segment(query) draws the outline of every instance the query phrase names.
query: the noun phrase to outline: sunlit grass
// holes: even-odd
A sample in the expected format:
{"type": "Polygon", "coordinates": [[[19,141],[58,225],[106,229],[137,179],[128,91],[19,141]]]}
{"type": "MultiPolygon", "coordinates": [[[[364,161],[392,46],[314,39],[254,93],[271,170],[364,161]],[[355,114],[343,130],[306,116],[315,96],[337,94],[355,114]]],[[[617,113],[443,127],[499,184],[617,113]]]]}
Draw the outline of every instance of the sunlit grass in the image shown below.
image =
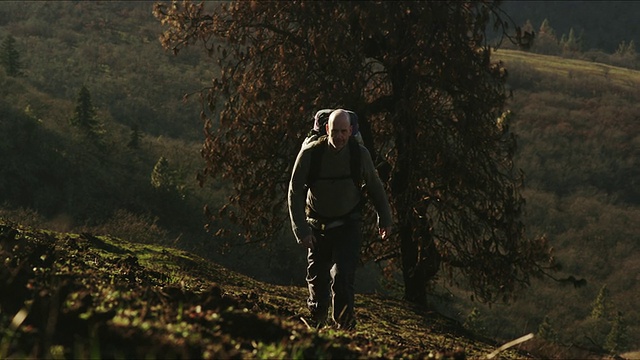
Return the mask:
{"type": "MultiPolygon", "coordinates": [[[[48,307],[46,311],[75,324],[65,329],[70,333],[69,340],[54,342],[47,357],[64,358],[70,355],[129,356],[147,351],[148,356],[157,357],[195,356],[201,358],[237,357],[267,359],[336,358],[421,358],[462,348],[472,358],[487,354],[495,348],[494,344],[476,339],[451,320],[400,301],[369,294],[359,294],[356,298],[356,312],[359,319],[357,331],[346,331],[329,326],[318,330],[306,326],[299,318],[307,316],[305,308],[306,288],[297,286],[279,286],[257,281],[183,251],[131,242],[119,238],[57,233],[25,229],[20,232],[20,242],[39,244],[30,251],[55,251],[58,260],[51,271],[33,273],[37,277],[39,294],[59,291],[57,277],[64,277],[72,285],[59,304],[43,302],[38,294],[35,299],[48,307]]],[[[11,334],[3,316],[0,323],[2,357],[28,354],[32,349],[17,350],[15,340],[28,345],[27,339],[35,334],[20,327],[11,334]]],[[[31,252],[17,252],[15,256],[36,259],[31,252]]],[[[517,358],[517,353],[506,352],[503,358],[517,358]]],[[[16,240],[2,238],[2,245],[16,240]]]]}
{"type": "Polygon", "coordinates": [[[492,53],[493,60],[502,60],[506,65],[517,63],[525,64],[529,67],[548,75],[562,77],[587,77],[602,78],[611,82],[612,84],[624,87],[630,90],[634,90],[640,87],[640,71],[599,63],[583,60],[566,58],[521,51],[504,49],[499,49],[492,53]]]}

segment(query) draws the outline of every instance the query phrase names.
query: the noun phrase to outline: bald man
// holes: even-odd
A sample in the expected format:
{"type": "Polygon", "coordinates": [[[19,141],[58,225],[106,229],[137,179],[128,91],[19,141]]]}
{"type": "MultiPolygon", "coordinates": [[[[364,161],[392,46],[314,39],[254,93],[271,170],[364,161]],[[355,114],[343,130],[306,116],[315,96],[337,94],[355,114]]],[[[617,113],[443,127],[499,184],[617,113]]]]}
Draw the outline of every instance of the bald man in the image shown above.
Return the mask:
{"type": "Polygon", "coordinates": [[[292,228],[298,243],[307,248],[307,280],[309,292],[307,304],[315,324],[318,328],[326,324],[330,299],[333,302],[331,318],[339,328],[350,329],[355,328],[354,306],[355,272],[359,262],[362,233],[362,184],[377,211],[379,232],[383,240],[388,237],[392,220],[387,195],[367,149],[352,137],[352,129],[348,112],[342,109],[337,109],[331,113],[326,127],[327,135],[302,146],[294,165],[288,191],[288,202],[292,228]],[[353,170],[360,173],[352,175],[353,170]]]}

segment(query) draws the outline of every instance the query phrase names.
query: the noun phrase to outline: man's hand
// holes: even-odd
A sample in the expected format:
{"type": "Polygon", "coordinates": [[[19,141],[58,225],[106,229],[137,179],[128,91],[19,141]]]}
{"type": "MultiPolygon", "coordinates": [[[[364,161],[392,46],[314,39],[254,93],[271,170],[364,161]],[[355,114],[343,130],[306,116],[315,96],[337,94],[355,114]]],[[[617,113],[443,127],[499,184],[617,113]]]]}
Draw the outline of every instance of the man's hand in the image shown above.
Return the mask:
{"type": "Polygon", "coordinates": [[[316,239],[314,235],[312,234],[310,234],[303,238],[300,243],[305,247],[310,249],[313,250],[316,242],[316,239]]]}
{"type": "Polygon", "coordinates": [[[387,227],[383,228],[379,228],[379,233],[382,239],[385,240],[390,236],[391,231],[391,227],[387,227]]]}

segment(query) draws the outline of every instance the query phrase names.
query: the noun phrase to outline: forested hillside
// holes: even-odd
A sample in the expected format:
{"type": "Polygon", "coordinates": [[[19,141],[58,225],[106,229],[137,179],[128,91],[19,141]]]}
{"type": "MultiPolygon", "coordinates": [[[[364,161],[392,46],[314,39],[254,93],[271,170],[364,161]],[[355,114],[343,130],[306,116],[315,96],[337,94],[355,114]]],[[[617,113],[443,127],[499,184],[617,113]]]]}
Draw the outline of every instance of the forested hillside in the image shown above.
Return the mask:
{"type": "MultiPolygon", "coordinates": [[[[130,127],[136,125],[144,132],[155,136],[159,135],[192,139],[200,135],[197,109],[182,103],[184,94],[204,87],[212,78],[212,64],[202,60],[207,56],[196,52],[178,58],[162,50],[158,45],[160,26],[151,15],[151,4],[145,1],[117,2],[30,2],[8,1],[0,9],[0,35],[4,38],[9,34],[17,39],[16,46],[20,56],[24,76],[32,86],[58,100],[74,100],[83,84],[91,91],[95,105],[105,113],[113,122],[130,127]]],[[[41,110],[34,99],[31,107],[38,115],[41,110]]]]}
{"type": "Polygon", "coordinates": [[[548,238],[565,273],[587,280],[585,286],[574,288],[569,282],[539,281],[512,306],[497,306],[480,310],[486,331],[494,336],[523,330],[543,331],[549,339],[566,347],[605,348],[613,346],[628,349],[640,347],[640,314],[637,309],[637,300],[640,296],[640,262],[636,256],[640,246],[640,198],[638,182],[640,178],[640,105],[640,72],[605,65],[521,52],[498,50],[493,57],[505,62],[510,72],[509,85],[514,94],[509,107],[516,119],[514,129],[519,138],[518,166],[525,172],[527,201],[525,221],[532,236],[544,235],[548,238]]]}
{"type": "MultiPolygon", "coordinates": [[[[150,243],[170,243],[184,249],[197,249],[205,256],[216,257],[217,237],[203,230],[202,206],[226,195],[223,183],[201,190],[194,179],[200,166],[201,127],[197,97],[183,101],[183,94],[205,88],[215,73],[214,62],[195,49],[176,57],[163,51],[157,40],[161,25],[151,15],[152,2],[136,2],[4,2],[0,8],[0,41],[14,37],[21,75],[14,76],[0,69],[0,216],[22,224],[63,231],[87,231],[150,243]],[[100,126],[97,140],[71,124],[83,85],[88,89],[100,126]]],[[[640,294],[640,263],[636,255],[640,245],[640,137],[640,72],[601,63],[538,55],[528,52],[498,50],[494,56],[507,64],[512,99],[509,104],[520,146],[516,165],[525,172],[527,205],[524,220],[531,236],[546,235],[563,267],[562,273],[586,280],[586,285],[575,289],[570,283],[545,279],[538,281],[512,305],[497,304],[490,308],[466,300],[468,294],[445,292],[447,284],[441,284],[432,304],[476,331],[494,338],[510,339],[528,332],[538,332],[564,350],[576,345],[586,349],[626,351],[640,348],[640,314],[635,306],[640,294]]],[[[286,284],[300,284],[305,261],[288,237],[267,266],[258,258],[244,257],[253,265],[235,265],[253,276],[286,284]]],[[[358,284],[385,292],[374,278],[358,284]]],[[[614,42],[633,39],[620,28],[614,42]]]]}
{"type": "Polygon", "coordinates": [[[200,125],[197,108],[192,101],[182,101],[185,92],[203,87],[213,74],[199,55],[185,56],[179,60],[161,50],[157,42],[158,24],[153,21],[149,4],[145,2],[97,3],[81,2],[5,2],[0,9],[0,36],[3,40],[14,39],[12,49],[17,55],[16,63],[20,74],[12,77],[4,68],[0,73],[0,145],[3,164],[0,180],[1,200],[6,209],[26,209],[21,216],[62,228],[85,226],[134,231],[136,225],[156,228],[160,234],[171,228],[171,234],[189,229],[201,229],[201,208],[204,196],[213,196],[199,190],[193,180],[199,166],[198,159],[200,125]],[[83,86],[86,90],[96,128],[89,133],[71,123],[83,86]],[[152,184],[151,177],[157,163],[164,163],[158,169],[165,184],[152,184]]]}

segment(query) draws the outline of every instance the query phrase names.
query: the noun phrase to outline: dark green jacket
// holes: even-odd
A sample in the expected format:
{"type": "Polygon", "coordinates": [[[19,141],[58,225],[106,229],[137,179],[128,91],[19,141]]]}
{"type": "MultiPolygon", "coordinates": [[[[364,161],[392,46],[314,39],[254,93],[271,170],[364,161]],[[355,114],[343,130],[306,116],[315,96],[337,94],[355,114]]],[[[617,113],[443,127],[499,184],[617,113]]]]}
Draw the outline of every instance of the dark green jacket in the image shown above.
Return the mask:
{"type": "MultiPolygon", "coordinates": [[[[355,184],[350,176],[350,159],[349,146],[344,146],[341,150],[336,152],[326,143],[319,146],[329,146],[322,155],[319,179],[312,184],[307,184],[308,177],[311,164],[311,154],[313,147],[319,145],[314,141],[303,145],[296,159],[289,184],[288,199],[289,210],[292,228],[298,242],[303,238],[311,233],[311,229],[307,222],[305,209],[307,205],[315,212],[326,218],[337,218],[346,215],[361,202],[362,192],[355,184]]],[[[366,148],[360,145],[361,178],[365,186],[366,192],[373,203],[378,215],[378,227],[387,227],[391,225],[392,219],[387,194],[374,166],[370,154],[366,148]]]]}

